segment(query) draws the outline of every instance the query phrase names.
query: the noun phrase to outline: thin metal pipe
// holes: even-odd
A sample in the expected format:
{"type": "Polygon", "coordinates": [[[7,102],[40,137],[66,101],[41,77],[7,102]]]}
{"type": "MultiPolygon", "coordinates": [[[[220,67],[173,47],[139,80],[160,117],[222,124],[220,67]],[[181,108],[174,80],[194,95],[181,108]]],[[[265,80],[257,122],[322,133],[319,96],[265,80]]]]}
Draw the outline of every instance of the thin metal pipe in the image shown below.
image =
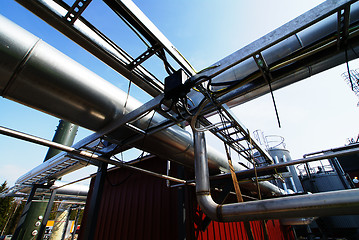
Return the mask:
{"type": "MultiPolygon", "coordinates": [[[[71,202],[67,201],[67,203],[71,204],[75,204],[84,205],[87,203],[85,202],[71,202]]],[[[64,201],[60,200],[55,200],[54,203],[61,203],[64,201]]],[[[27,201],[25,200],[27,199],[24,199],[20,201],[24,202],[27,201]]],[[[38,200],[34,199],[36,200],[32,200],[36,202],[37,201],[41,201],[43,200],[38,200]]]]}
{"type": "Polygon", "coordinates": [[[352,144],[337,148],[333,148],[325,150],[318,151],[310,153],[305,154],[304,153],[303,158],[305,158],[312,155],[323,154],[323,153],[332,152],[340,150],[345,150],[345,149],[358,147],[359,149],[359,143],[354,143],[356,144],[352,144]]]}
{"type": "Polygon", "coordinates": [[[207,156],[206,153],[206,147],[204,134],[194,130],[195,152],[195,166],[196,190],[197,200],[203,212],[213,220],[223,222],[261,220],[272,219],[306,217],[336,215],[350,215],[359,213],[359,189],[345,190],[298,196],[284,197],[276,199],[271,199],[249,202],[222,205],[214,202],[210,192],[210,187],[207,156]]]}
{"type": "Polygon", "coordinates": [[[67,186],[83,181],[88,179],[92,177],[91,175],[86,177],[85,177],[74,181],[69,183],[64,184],[60,186],[56,186],[52,187],[51,188],[52,191],[56,190],[60,188],[62,188],[66,186],[67,186]]]}
{"type": "MultiPolygon", "coordinates": [[[[152,176],[157,177],[176,182],[186,184],[188,181],[169,176],[157,173],[126,164],[126,163],[115,161],[108,158],[103,157],[93,153],[78,150],[74,148],[70,147],[44,139],[7,128],[0,126],[0,134],[31,142],[37,144],[58,149],[81,157],[98,160],[102,162],[114,165],[120,167],[128,168],[133,170],[148,174],[152,176]]],[[[192,182],[187,184],[192,185],[192,182]]]]}
{"type": "MultiPolygon", "coordinates": [[[[305,158],[279,163],[262,167],[257,167],[256,170],[257,172],[261,172],[289,166],[299,164],[326,159],[330,159],[336,157],[353,154],[358,153],[359,153],[359,145],[357,148],[344,150],[331,153],[323,154],[323,155],[305,158]]],[[[210,179],[213,180],[227,178],[231,176],[230,173],[225,173],[227,174],[222,174],[211,176],[210,179]]],[[[247,169],[249,170],[238,171],[236,172],[237,176],[239,176],[247,174],[252,174],[254,173],[254,169],[247,169]]]]}
{"type": "MultiPolygon", "coordinates": [[[[77,121],[81,120],[83,125],[97,130],[120,118],[123,104],[117,100],[121,94],[119,91],[109,92],[108,89],[115,89],[112,87],[106,87],[102,81],[97,81],[98,77],[93,75],[89,76],[87,71],[78,71],[79,67],[76,63],[68,61],[64,56],[60,56],[51,49],[52,54],[48,54],[47,48],[38,53],[46,53],[35,56],[29,61],[24,63],[23,69],[27,69],[17,72],[16,79],[12,79],[12,85],[11,92],[7,91],[7,97],[30,106],[38,108],[45,112],[70,120],[77,121]],[[89,104],[83,106],[79,106],[83,99],[90,99],[87,95],[98,97],[93,105],[89,104]],[[48,92],[48,89],[59,89],[63,92],[69,93],[69,96],[59,96],[54,92],[48,92]],[[52,68],[49,63],[53,56],[58,64],[59,68],[52,68]],[[44,84],[30,84],[34,81],[38,82],[40,75],[43,76],[44,84]],[[41,93],[36,100],[40,99],[41,104],[34,101],[32,96],[37,93],[41,93]],[[46,71],[47,76],[42,72],[32,71],[35,69],[51,69],[51,71],[46,71]],[[59,97],[62,101],[59,103],[63,103],[67,106],[72,106],[71,111],[66,107],[61,104],[56,104],[59,97]],[[92,91],[100,86],[105,86],[103,91],[92,91]],[[50,84],[49,78],[59,80],[50,84]],[[47,97],[52,94],[58,98],[50,99],[47,97]],[[50,85],[46,88],[42,89],[46,84],[50,85]],[[116,103],[110,106],[106,106],[110,103],[116,103]],[[86,110],[81,115],[81,109],[86,110]],[[22,77],[26,77],[26,81],[23,81],[22,77]],[[93,106],[99,107],[93,110],[93,106]],[[24,82],[30,85],[25,86],[24,82]],[[87,79],[92,79],[91,83],[87,79]],[[57,106],[62,106],[60,110],[57,106]],[[72,66],[70,69],[66,66],[72,66]],[[70,75],[74,75],[73,79],[70,75]],[[42,102],[46,102],[45,106],[42,102]],[[40,56],[45,58],[36,57],[40,56]]],[[[191,136],[186,136],[185,131],[178,133],[180,129],[172,128],[161,132],[151,137],[151,143],[138,144],[135,146],[155,154],[159,154],[168,158],[186,165],[193,165],[193,148],[191,136]],[[162,146],[166,145],[166,152],[164,152],[162,146]]],[[[313,20],[314,13],[318,11],[318,7],[308,14],[297,19],[302,20],[300,29],[294,20],[290,24],[274,31],[278,34],[275,39],[269,37],[269,41],[264,41],[266,37],[258,41],[258,49],[261,51],[270,45],[278,42],[278,46],[286,45],[279,42],[284,39],[296,30],[304,29],[312,23],[318,21],[326,16],[331,12],[335,12],[343,4],[349,4],[354,1],[342,1],[334,4],[329,1],[321,6],[326,6],[327,10],[319,9],[321,17],[313,20]],[[288,29],[286,26],[291,26],[287,33],[281,31],[288,29]]],[[[220,68],[225,67],[223,69],[234,63],[238,63],[253,53],[253,44],[227,58],[219,68],[212,68],[208,71],[216,71],[220,68]]],[[[211,151],[208,151],[211,169],[217,169],[225,170],[227,167],[225,158],[211,151]]],[[[247,88],[251,96],[258,96],[262,94],[251,82],[247,88]]],[[[311,36],[317,40],[323,38],[319,31],[313,32],[310,28],[306,35],[311,36]]],[[[128,131],[125,131],[115,136],[118,140],[122,140],[129,136],[128,131]]],[[[293,77],[290,82],[283,83],[283,86],[303,78],[293,77]]],[[[138,127],[148,124],[148,118],[145,119],[138,127]]],[[[328,66],[336,65],[340,62],[332,60],[328,66]]],[[[277,50],[276,54],[269,54],[272,56],[279,54],[278,59],[283,57],[277,50]]],[[[5,62],[8,63],[9,55],[4,56],[5,62]]],[[[36,45],[36,50],[42,46],[42,43],[36,45]]],[[[234,91],[230,94],[240,94],[240,91],[234,91]]],[[[243,95],[235,95],[238,100],[243,95]]],[[[323,31],[326,32],[327,27],[323,26],[323,31]]],[[[31,2],[20,0],[25,4],[31,2]]],[[[44,16],[52,17],[43,12],[44,16]]],[[[42,3],[47,2],[53,2],[43,0],[42,3]]],[[[205,70],[203,74],[209,74],[205,70]]],[[[239,66],[240,71],[244,70],[239,66]]],[[[4,27],[5,31],[9,27],[4,27]]],[[[132,106],[137,105],[133,102],[132,106]]],[[[11,38],[11,43],[14,42],[11,38]]],[[[222,78],[223,81],[227,80],[222,78]]]]}
{"type": "Polygon", "coordinates": [[[313,217],[308,217],[310,218],[291,218],[281,219],[280,222],[281,225],[289,226],[300,225],[307,225],[314,221],[317,218],[313,217]]]}

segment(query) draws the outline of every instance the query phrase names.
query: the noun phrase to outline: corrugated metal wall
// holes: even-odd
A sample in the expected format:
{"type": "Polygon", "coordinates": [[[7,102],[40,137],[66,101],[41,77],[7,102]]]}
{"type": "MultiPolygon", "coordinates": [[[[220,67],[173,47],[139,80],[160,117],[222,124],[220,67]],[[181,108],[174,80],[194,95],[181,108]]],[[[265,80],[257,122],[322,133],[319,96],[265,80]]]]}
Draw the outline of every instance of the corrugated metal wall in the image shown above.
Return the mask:
{"type": "MultiPolygon", "coordinates": [[[[247,240],[248,236],[244,226],[244,222],[238,222],[224,223],[216,222],[212,221],[208,226],[205,231],[201,231],[200,227],[205,215],[198,209],[196,213],[194,222],[195,226],[195,239],[202,240],[207,240],[218,239],[222,240],[227,239],[232,239],[247,240]]],[[[288,226],[281,226],[279,220],[269,220],[264,223],[261,221],[251,221],[250,224],[252,231],[253,236],[255,240],[260,240],[265,239],[264,224],[266,225],[268,234],[268,240],[284,240],[295,239],[292,227],[288,226]]]]}
{"type": "MultiPolygon", "coordinates": [[[[97,226],[94,239],[108,240],[113,239],[157,239],[179,239],[180,224],[183,220],[178,217],[178,188],[166,188],[166,181],[161,179],[125,169],[117,169],[112,171],[108,172],[103,191],[97,226]]],[[[194,194],[187,194],[186,199],[193,202],[186,206],[195,206],[186,214],[191,216],[187,220],[187,239],[248,239],[242,223],[225,223],[211,222],[203,233],[198,226],[200,225],[205,216],[199,209],[195,201],[194,194]]],[[[269,239],[294,239],[293,234],[291,229],[280,226],[279,221],[268,221],[267,226],[270,237],[269,239]]],[[[165,174],[166,172],[166,161],[157,158],[153,158],[135,165],[142,168],[165,174]]],[[[253,234],[256,240],[264,239],[261,222],[251,222],[253,234]]],[[[84,234],[82,232],[86,223],[86,218],[88,209],[86,207],[79,238],[84,234]]],[[[90,189],[87,206],[92,193],[90,189]]],[[[91,183],[91,189],[94,183],[94,178],[91,183]]]]}
{"type": "MultiPolygon", "coordinates": [[[[177,235],[177,199],[176,190],[167,188],[164,180],[124,169],[118,169],[108,172],[104,186],[100,209],[98,217],[98,223],[95,235],[95,239],[103,240],[108,239],[171,239],[172,235],[177,235]]],[[[154,161],[148,161],[138,164],[139,167],[152,170],[158,172],[166,172],[166,164],[157,164],[155,162],[166,163],[158,159],[154,159],[154,161]]],[[[95,181],[91,181],[91,188],[94,182],[95,181]]],[[[80,240],[82,235],[80,231],[80,240]]],[[[88,201],[86,206],[89,206],[88,201]]]]}

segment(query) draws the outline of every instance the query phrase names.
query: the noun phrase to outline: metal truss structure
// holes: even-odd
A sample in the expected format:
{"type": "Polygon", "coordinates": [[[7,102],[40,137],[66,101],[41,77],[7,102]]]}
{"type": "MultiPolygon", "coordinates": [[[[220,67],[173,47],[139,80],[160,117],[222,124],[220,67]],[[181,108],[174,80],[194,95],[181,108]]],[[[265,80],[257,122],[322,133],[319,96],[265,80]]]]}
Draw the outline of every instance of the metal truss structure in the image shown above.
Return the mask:
{"type": "MultiPolygon", "coordinates": [[[[67,36],[153,97],[153,99],[143,105],[130,108],[125,114],[108,122],[89,126],[96,132],[71,147],[67,147],[5,128],[0,129],[1,133],[40,144],[57,148],[64,151],[18,179],[15,186],[9,190],[10,194],[26,189],[31,185],[49,183],[70,172],[75,171],[88,163],[100,166],[102,162],[116,166],[135,168],[129,164],[116,160],[113,156],[127,149],[138,146],[138,142],[145,137],[168,138],[171,134],[165,131],[185,133],[177,124],[184,122],[190,123],[194,131],[210,131],[247,161],[253,159],[254,150],[269,164],[273,163],[271,158],[250,135],[248,130],[231,112],[229,108],[263,95],[355,58],[355,50],[359,48],[359,4],[351,0],[327,1],[200,72],[197,72],[171,43],[130,0],[105,0],[104,2],[141,37],[147,46],[147,50],[138,56],[132,57],[101,32],[81,15],[92,0],[76,0],[71,7],[61,0],[15,0],[67,36]],[[168,63],[166,55],[170,56],[184,72],[186,81],[180,84],[181,96],[166,96],[164,84],[142,65],[149,59],[156,56],[164,62],[168,72],[175,72],[168,63]],[[208,117],[217,113],[222,120],[218,123],[212,123],[208,117]],[[324,34],[318,33],[317,28],[324,29],[324,34]],[[201,124],[201,128],[196,128],[197,121],[201,124]]],[[[219,158],[209,156],[211,171],[228,171],[227,165],[219,158]]],[[[178,141],[187,149],[191,149],[189,155],[194,157],[196,150],[191,137],[183,137],[178,141]],[[184,144],[189,138],[192,142],[188,146],[184,144]]],[[[169,155],[169,159],[193,167],[193,161],[177,159],[169,155]]],[[[166,176],[158,176],[183,184],[194,184],[187,181],[166,176]]],[[[159,153],[151,146],[145,146],[143,150],[156,154],[159,153]]],[[[267,184],[262,184],[262,188],[273,189],[267,184]]],[[[257,164],[254,159],[253,166],[257,164]]]]}

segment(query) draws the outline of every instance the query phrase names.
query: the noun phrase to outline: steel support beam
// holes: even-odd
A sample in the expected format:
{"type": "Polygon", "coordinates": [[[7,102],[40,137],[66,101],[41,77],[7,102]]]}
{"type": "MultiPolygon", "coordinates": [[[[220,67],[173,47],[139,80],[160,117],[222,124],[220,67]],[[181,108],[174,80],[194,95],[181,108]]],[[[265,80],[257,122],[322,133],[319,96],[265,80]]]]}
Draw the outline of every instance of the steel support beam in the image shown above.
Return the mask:
{"type": "Polygon", "coordinates": [[[44,235],[47,223],[48,222],[51,211],[56,195],[57,190],[53,190],[52,189],[50,198],[46,208],[45,214],[44,214],[37,238],[37,240],[42,240],[44,235]]]}
{"type": "Polygon", "coordinates": [[[21,239],[20,237],[20,233],[22,229],[24,226],[27,214],[28,210],[29,211],[31,204],[32,201],[35,195],[37,188],[37,186],[32,186],[30,193],[26,202],[20,219],[18,223],[14,233],[12,239],[21,239]]]}
{"type": "Polygon", "coordinates": [[[93,26],[82,18],[79,18],[72,24],[64,20],[64,18],[70,7],[66,8],[52,0],[16,0],[16,1],[62,33],[88,51],[128,79],[134,82],[138,86],[152,96],[156,96],[163,92],[163,84],[145,69],[141,65],[131,72],[127,67],[128,64],[135,60],[113,42],[101,33],[93,26]]]}
{"type": "Polygon", "coordinates": [[[120,15],[130,23],[137,30],[153,45],[158,44],[162,46],[181,67],[191,76],[195,74],[195,70],[193,68],[189,63],[180,53],[173,45],[160,31],[146,16],[131,0],[104,0],[116,13],[120,15]]]}
{"type": "Polygon", "coordinates": [[[78,207],[77,210],[76,218],[75,219],[74,228],[72,233],[71,240],[74,240],[75,238],[76,233],[78,224],[78,222],[81,210],[81,207],[78,207]]]}
{"type": "Polygon", "coordinates": [[[95,233],[97,226],[97,220],[99,211],[99,207],[101,203],[103,188],[106,177],[107,171],[107,163],[103,163],[99,166],[96,177],[89,205],[88,216],[87,214],[85,229],[83,233],[85,235],[81,238],[90,240],[95,239],[95,233]]]}

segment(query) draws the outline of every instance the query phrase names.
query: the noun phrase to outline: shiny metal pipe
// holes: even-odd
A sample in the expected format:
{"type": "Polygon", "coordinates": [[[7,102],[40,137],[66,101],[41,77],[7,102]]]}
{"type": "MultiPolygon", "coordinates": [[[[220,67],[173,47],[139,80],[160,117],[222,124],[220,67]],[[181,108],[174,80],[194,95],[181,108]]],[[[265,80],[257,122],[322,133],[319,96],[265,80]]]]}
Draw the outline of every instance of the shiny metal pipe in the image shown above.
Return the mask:
{"type": "Polygon", "coordinates": [[[87,185],[82,185],[76,184],[63,186],[61,186],[65,184],[59,185],[61,184],[60,182],[56,182],[50,189],[56,189],[56,194],[59,195],[67,195],[75,197],[78,196],[87,196],[89,190],[89,186],[87,185]]]}
{"type": "MultiPolygon", "coordinates": [[[[157,173],[144,169],[139,168],[122,162],[115,161],[105,157],[100,156],[92,152],[82,151],[76,149],[65,145],[37,137],[0,126],[0,134],[1,134],[16,138],[31,142],[37,144],[49,147],[63,151],[73,155],[81,157],[92,160],[96,160],[117,166],[118,167],[122,167],[130,169],[144,173],[156,177],[172,181],[179,183],[187,184],[187,181],[173,177],[162,174],[157,173]]],[[[189,185],[193,185],[193,183],[188,183],[189,185]]],[[[43,163],[47,165],[47,162],[43,163]]]]}
{"type": "MultiPolygon", "coordinates": [[[[342,0],[338,1],[327,1],[289,22],[271,32],[214,64],[206,70],[194,76],[193,80],[203,76],[207,76],[213,78],[211,82],[216,84],[236,81],[240,87],[225,94],[217,98],[218,103],[225,103],[231,107],[239,105],[268,93],[270,90],[267,82],[263,77],[258,67],[254,58],[255,55],[261,53],[265,62],[271,70],[272,79],[271,80],[272,89],[276,90],[284,87],[346,62],[344,46],[338,49],[337,34],[338,28],[337,8],[341,9],[346,4],[350,4],[350,18],[349,27],[354,29],[358,26],[359,16],[359,2],[347,0],[342,0]],[[305,28],[312,17],[322,15],[323,19],[306,28],[305,28]],[[332,10],[331,15],[322,9],[332,10]],[[301,53],[300,58],[294,54],[301,53]]],[[[354,30],[349,35],[347,41],[348,61],[358,57],[356,53],[359,49],[359,40],[354,30]]],[[[189,95],[190,99],[197,105],[203,99],[193,90],[189,95]]],[[[214,90],[222,88],[224,86],[218,86],[214,90]]]]}
{"type": "Polygon", "coordinates": [[[49,0],[15,0],[20,4],[32,12],[62,33],[98,58],[128,79],[132,81],[141,88],[152,96],[156,96],[163,92],[164,87],[162,83],[160,82],[142,66],[138,66],[131,72],[126,66],[134,60],[124,51],[98,32],[95,28],[81,18],[77,19],[73,25],[63,19],[66,14],[69,11],[55,1],[49,0]]]}
{"type": "Polygon", "coordinates": [[[281,225],[290,226],[307,225],[308,225],[313,222],[316,218],[314,217],[310,217],[308,218],[289,218],[281,219],[280,222],[281,225]]]}
{"type": "MultiPolygon", "coordinates": [[[[119,89],[26,31],[0,15],[0,74],[0,92],[2,96],[92,130],[98,131],[111,123],[120,119],[126,114],[140,107],[141,103],[130,96],[126,102],[127,95],[119,89]]],[[[166,129],[148,136],[144,139],[132,144],[133,146],[158,156],[166,158],[193,168],[194,151],[192,137],[190,133],[176,125],[166,129]]],[[[212,148],[208,151],[209,167],[214,171],[228,171],[228,162],[224,155],[212,148]]],[[[151,112],[132,124],[138,128],[145,129],[151,124],[162,122],[164,118],[151,112]]],[[[40,172],[44,169],[56,165],[58,160],[56,158],[41,165],[19,178],[23,183],[31,176],[40,172]]],[[[134,132],[122,126],[110,136],[119,141],[128,138],[134,132]]],[[[273,185],[267,182],[266,191],[277,195],[282,193],[273,185]]],[[[234,163],[235,170],[240,170],[244,169],[238,164],[234,163]]],[[[74,166],[74,170],[81,166],[74,166]]],[[[71,167],[65,171],[72,171],[71,167]]]]}
{"type": "Polygon", "coordinates": [[[197,200],[203,212],[213,220],[223,222],[260,220],[273,219],[307,217],[337,215],[350,215],[359,213],[359,189],[338,191],[287,197],[272,199],[223,205],[215,203],[212,198],[210,191],[210,187],[207,156],[206,155],[206,147],[204,133],[194,131],[195,151],[195,158],[196,190],[197,200]]]}
{"type": "MultiPolygon", "coordinates": [[[[18,26],[3,17],[0,17],[0,94],[4,97],[21,103],[89,129],[96,131],[123,117],[123,115],[140,107],[141,103],[130,96],[126,105],[126,93],[111,84],[18,26]]],[[[181,163],[193,167],[193,151],[191,134],[176,125],[147,137],[144,141],[140,140],[132,145],[138,148],[181,163]]],[[[228,163],[217,151],[213,150],[210,155],[211,169],[228,169],[228,163]]],[[[153,118],[151,113],[133,123],[137,128],[146,129],[150,122],[155,125],[165,119],[157,114],[153,118]]],[[[119,134],[114,133],[112,137],[120,140],[132,135],[132,131],[126,128],[122,128],[118,132],[119,134]]]]}
{"type": "MultiPolygon", "coordinates": [[[[256,170],[252,169],[248,169],[241,171],[237,171],[236,173],[239,178],[242,175],[254,174],[256,172],[254,171],[260,172],[287,167],[295,165],[300,164],[316,161],[327,159],[331,159],[337,157],[359,153],[359,146],[357,146],[357,147],[349,149],[344,149],[339,151],[331,152],[333,153],[323,152],[317,152],[320,153],[325,153],[320,155],[309,157],[303,158],[290,161],[283,162],[261,167],[257,167],[256,170]]],[[[231,177],[231,173],[226,173],[224,174],[214,175],[210,177],[211,180],[222,179],[231,177]]]]}

